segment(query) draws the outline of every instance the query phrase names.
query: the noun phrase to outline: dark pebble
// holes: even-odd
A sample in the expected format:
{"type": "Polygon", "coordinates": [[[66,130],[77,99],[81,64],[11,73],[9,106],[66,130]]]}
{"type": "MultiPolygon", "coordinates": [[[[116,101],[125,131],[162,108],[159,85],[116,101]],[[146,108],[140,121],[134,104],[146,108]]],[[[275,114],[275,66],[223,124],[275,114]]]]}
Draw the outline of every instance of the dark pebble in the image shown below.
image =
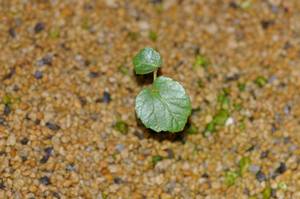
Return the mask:
{"type": "Polygon", "coordinates": [[[36,71],[34,74],[34,77],[37,79],[42,79],[43,75],[44,74],[40,71],[36,71]]]}
{"type": "Polygon", "coordinates": [[[47,122],[46,124],[46,128],[47,126],[50,130],[55,131],[56,131],[60,130],[60,126],[59,126],[56,124],[49,122],[47,122]]]}
{"type": "Polygon", "coordinates": [[[261,23],[261,25],[263,29],[267,29],[274,24],[274,21],[270,20],[262,20],[261,23]]]}
{"type": "Polygon", "coordinates": [[[95,78],[99,77],[100,73],[99,75],[99,72],[95,72],[91,71],[89,73],[89,77],[91,78],[95,78]]]}
{"type": "Polygon", "coordinates": [[[27,161],[28,158],[25,156],[20,156],[20,157],[22,161],[23,162],[27,161]]]}
{"type": "Polygon", "coordinates": [[[272,176],[273,180],[274,179],[278,176],[284,173],[287,169],[286,164],[282,162],[281,162],[279,166],[274,172],[272,176]]]}
{"type": "Polygon", "coordinates": [[[40,119],[36,119],[34,123],[37,125],[39,125],[41,121],[40,119]]]}
{"type": "Polygon", "coordinates": [[[4,190],[6,187],[3,181],[1,179],[0,181],[0,190],[4,190]]]}
{"type": "Polygon", "coordinates": [[[256,175],[256,179],[260,182],[262,182],[266,180],[267,179],[265,174],[261,171],[258,171],[256,175]]]}
{"type": "Polygon", "coordinates": [[[231,76],[227,76],[225,79],[225,82],[237,81],[240,77],[240,75],[239,74],[235,74],[231,76]]]}
{"type": "Polygon", "coordinates": [[[0,118],[0,125],[4,125],[5,121],[5,118],[1,117],[0,118]]]}
{"type": "Polygon", "coordinates": [[[82,96],[78,96],[78,98],[80,102],[81,106],[85,106],[87,104],[87,100],[83,97],[82,96]]]}
{"type": "Polygon", "coordinates": [[[206,173],[204,173],[204,175],[203,173],[201,177],[204,178],[209,178],[209,175],[206,173]]]}
{"type": "Polygon", "coordinates": [[[169,159],[173,159],[174,157],[174,153],[172,149],[171,149],[168,148],[164,150],[166,151],[168,155],[167,155],[169,159]]]}
{"type": "Polygon", "coordinates": [[[111,96],[109,92],[105,91],[103,93],[102,102],[105,103],[109,103],[111,100],[111,96]]]}
{"type": "Polygon", "coordinates": [[[44,155],[40,161],[41,164],[43,164],[47,163],[48,159],[49,161],[50,156],[44,155]]]}
{"type": "Polygon", "coordinates": [[[6,116],[10,114],[11,113],[11,109],[9,105],[5,104],[3,113],[5,114],[3,115],[7,115],[6,116]]]}
{"type": "Polygon", "coordinates": [[[254,150],[256,146],[255,145],[251,145],[246,151],[246,152],[250,152],[254,150]]]}
{"type": "Polygon", "coordinates": [[[8,32],[11,37],[14,38],[16,37],[16,32],[14,28],[9,28],[8,32]]]}
{"type": "Polygon", "coordinates": [[[4,80],[11,79],[14,75],[16,71],[16,69],[15,68],[11,68],[9,73],[4,76],[2,80],[4,80]]]}
{"type": "Polygon", "coordinates": [[[35,25],[34,29],[35,33],[39,33],[44,30],[45,26],[44,23],[40,22],[39,22],[35,25]]]}
{"type": "Polygon", "coordinates": [[[234,9],[238,9],[239,7],[239,6],[236,2],[232,1],[229,3],[229,6],[234,9]]]}
{"type": "Polygon", "coordinates": [[[144,135],[143,132],[139,131],[135,131],[134,134],[134,135],[140,140],[144,139],[144,135]]]}
{"type": "Polygon", "coordinates": [[[162,0],[149,0],[150,3],[155,4],[160,4],[164,1],[162,0]]]}
{"type": "Polygon", "coordinates": [[[69,163],[66,167],[66,170],[70,172],[76,171],[75,170],[76,168],[74,164],[72,162],[70,165],[69,163]]]}
{"type": "Polygon", "coordinates": [[[42,176],[44,177],[39,178],[39,182],[44,185],[50,185],[51,183],[49,177],[46,176],[42,176]]]}
{"type": "Polygon", "coordinates": [[[20,143],[23,145],[27,145],[29,141],[29,139],[25,137],[21,139],[20,143]]]}
{"type": "Polygon", "coordinates": [[[47,162],[52,154],[53,148],[54,147],[48,147],[44,149],[45,154],[44,155],[40,161],[41,165],[42,164],[48,163],[47,162]]]}
{"type": "Polygon", "coordinates": [[[123,182],[122,178],[118,177],[116,177],[115,176],[114,181],[115,184],[119,184],[123,183],[123,182]]]}
{"type": "Polygon", "coordinates": [[[60,199],[62,197],[58,194],[60,193],[54,192],[52,194],[54,198],[60,199]]]}
{"type": "Polygon", "coordinates": [[[260,155],[260,158],[263,159],[268,157],[269,151],[270,150],[265,150],[267,151],[263,151],[260,155]]]}
{"type": "Polygon", "coordinates": [[[52,56],[48,55],[44,56],[41,60],[41,61],[43,64],[44,65],[52,65],[52,56]]]}
{"type": "Polygon", "coordinates": [[[53,151],[53,147],[48,147],[44,149],[44,151],[46,155],[51,156],[53,151]]]}

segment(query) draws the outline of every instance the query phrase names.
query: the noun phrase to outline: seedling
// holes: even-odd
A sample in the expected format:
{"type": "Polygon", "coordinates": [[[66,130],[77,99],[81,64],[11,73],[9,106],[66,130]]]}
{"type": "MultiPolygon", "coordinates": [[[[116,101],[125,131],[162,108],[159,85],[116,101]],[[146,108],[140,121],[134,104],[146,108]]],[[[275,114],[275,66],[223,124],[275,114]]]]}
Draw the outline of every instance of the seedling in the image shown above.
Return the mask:
{"type": "Polygon", "coordinates": [[[160,54],[152,48],[143,48],[133,59],[134,68],[136,74],[141,75],[147,74],[153,72],[153,86],[145,88],[137,95],[135,103],[135,109],[138,117],[146,127],[158,132],[165,131],[175,133],[183,130],[188,118],[191,113],[191,102],[183,87],[179,82],[175,81],[168,77],[161,76],[157,78],[157,70],[161,67],[162,61],[160,54]]]}

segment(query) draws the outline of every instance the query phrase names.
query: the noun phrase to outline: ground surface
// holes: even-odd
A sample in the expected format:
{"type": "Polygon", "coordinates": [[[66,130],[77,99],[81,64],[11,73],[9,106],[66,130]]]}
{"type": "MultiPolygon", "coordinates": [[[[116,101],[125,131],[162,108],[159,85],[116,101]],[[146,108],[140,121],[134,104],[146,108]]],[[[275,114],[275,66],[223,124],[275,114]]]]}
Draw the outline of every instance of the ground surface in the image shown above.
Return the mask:
{"type": "Polygon", "coordinates": [[[226,1],[218,0],[184,0],[70,1],[43,0],[37,1],[0,0],[0,9],[0,198],[187,198],[227,199],[238,198],[277,198],[296,199],[300,198],[300,25],[300,2],[296,0],[283,1],[279,0],[226,1]],[[155,47],[162,55],[164,63],[160,73],[181,82],[191,97],[193,112],[189,124],[192,128],[176,135],[156,134],[145,129],[136,118],[134,108],[135,95],[150,81],[134,75],[131,60],[138,50],[146,46],[155,47]],[[213,133],[202,134],[218,113],[220,106],[227,111],[226,121],[216,126],[213,133]]]}

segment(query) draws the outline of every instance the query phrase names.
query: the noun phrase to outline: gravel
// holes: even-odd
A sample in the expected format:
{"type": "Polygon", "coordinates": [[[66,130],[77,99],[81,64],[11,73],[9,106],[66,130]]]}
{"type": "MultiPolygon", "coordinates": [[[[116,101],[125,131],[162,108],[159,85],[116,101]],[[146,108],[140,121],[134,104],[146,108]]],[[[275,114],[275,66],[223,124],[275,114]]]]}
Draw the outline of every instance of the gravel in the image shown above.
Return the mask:
{"type": "Polygon", "coordinates": [[[300,86],[299,55],[300,5],[298,0],[234,1],[204,1],[180,0],[144,1],[132,0],[128,1],[105,0],[101,1],[29,1],[13,1],[0,7],[1,28],[0,37],[0,181],[0,198],[171,198],[263,198],[263,191],[272,189],[277,198],[300,198],[299,185],[299,125],[300,111],[299,94],[300,86]],[[146,128],[135,115],[135,98],[143,88],[148,88],[152,82],[152,74],[137,76],[133,70],[132,57],[142,48],[147,46],[156,48],[163,56],[163,65],[158,74],[171,77],[183,84],[191,99],[193,111],[187,126],[194,126],[193,135],[185,131],[178,134],[156,133],[146,128]],[[202,135],[206,127],[221,109],[228,109],[227,125],[218,125],[208,138],[202,135]],[[225,183],[226,169],[234,174],[233,184],[229,186],[225,183]],[[218,96],[225,91],[228,99],[226,106],[221,105],[218,96]],[[194,65],[200,56],[207,60],[205,67],[194,65]],[[249,165],[239,165],[239,159],[249,157],[249,165]],[[284,183],[287,188],[283,189],[278,185],[284,183]],[[243,174],[238,175],[241,168],[243,174]]]}

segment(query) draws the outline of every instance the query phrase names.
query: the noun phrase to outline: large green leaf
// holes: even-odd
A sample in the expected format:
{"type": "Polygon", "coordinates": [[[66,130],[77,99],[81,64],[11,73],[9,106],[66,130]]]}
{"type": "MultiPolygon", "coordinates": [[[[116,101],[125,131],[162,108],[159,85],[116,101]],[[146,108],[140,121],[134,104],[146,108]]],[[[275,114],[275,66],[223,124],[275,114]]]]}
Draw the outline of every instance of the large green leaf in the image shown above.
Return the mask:
{"type": "Polygon", "coordinates": [[[151,129],[157,132],[165,131],[174,132],[178,132],[183,130],[188,118],[191,113],[191,103],[189,98],[181,84],[167,77],[160,76],[153,83],[152,87],[143,89],[138,95],[136,99],[136,103],[135,107],[137,115],[141,120],[146,127],[151,129]]]}
{"type": "Polygon", "coordinates": [[[151,48],[144,48],[133,58],[133,62],[135,69],[136,74],[147,74],[152,72],[159,68],[162,62],[160,55],[158,52],[151,48]]]}

